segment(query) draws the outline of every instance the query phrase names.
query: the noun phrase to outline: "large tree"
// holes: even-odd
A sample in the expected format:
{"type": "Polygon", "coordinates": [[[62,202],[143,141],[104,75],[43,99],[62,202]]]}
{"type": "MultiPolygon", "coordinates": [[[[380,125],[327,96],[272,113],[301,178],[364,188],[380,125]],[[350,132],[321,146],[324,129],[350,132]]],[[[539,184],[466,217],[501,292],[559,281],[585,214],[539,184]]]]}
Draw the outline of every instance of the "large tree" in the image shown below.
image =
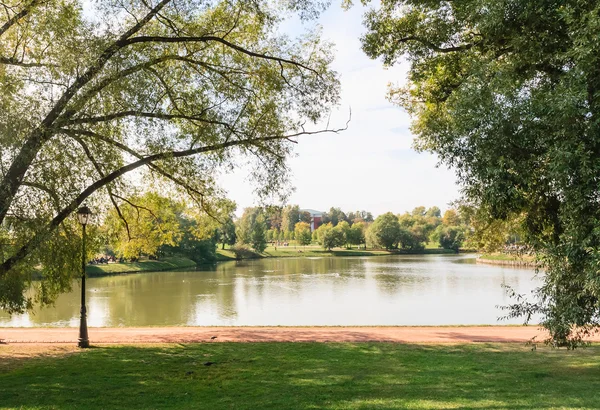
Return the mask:
{"type": "Polygon", "coordinates": [[[32,266],[42,267],[40,286],[53,289],[55,294],[68,289],[75,264],[56,268],[54,261],[77,259],[77,240],[70,216],[85,200],[97,209],[110,202],[118,214],[135,184],[146,190],[158,188],[172,196],[186,194],[209,214],[222,194],[215,182],[216,176],[248,157],[257,163],[252,174],[262,194],[280,190],[287,183],[285,161],[297,136],[330,130],[309,128],[309,124],[317,123],[338,99],[338,80],[330,68],[332,57],[329,45],[321,42],[317,31],[295,40],[280,34],[276,25],[293,11],[305,18],[315,17],[325,4],[318,0],[138,0],[85,2],[81,0],[3,1],[0,16],[0,232],[2,243],[0,267],[0,308],[19,312],[32,303],[24,294],[32,266]]]}
{"type": "Polygon", "coordinates": [[[522,214],[527,241],[541,257],[545,278],[534,302],[512,305],[512,315],[540,314],[544,326],[550,330],[554,344],[575,346],[585,334],[598,328],[600,321],[600,189],[600,55],[599,51],[600,1],[478,0],[382,0],[380,7],[367,12],[365,23],[368,31],[362,40],[364,51],[373,58],[381,58],[387,66],[402,60],[410,64],[407,84],[390,87],[389,97],[392,101],[405,107],[414,118],[413,131],[417,136],[416,147],[436,153],[442,162],[456,169],[468,200],[488,214],[489,218],[511,219],[522,214]]]}
{"type": "Polygon", "coordinates": [[[400,235],[402,231],[398,218],[392,213],[388,212],[376,218],[374,222],[370,226],[368,232],[372,239],[374,245],[390,250],[397,247],[400,239],[400,235]]]}

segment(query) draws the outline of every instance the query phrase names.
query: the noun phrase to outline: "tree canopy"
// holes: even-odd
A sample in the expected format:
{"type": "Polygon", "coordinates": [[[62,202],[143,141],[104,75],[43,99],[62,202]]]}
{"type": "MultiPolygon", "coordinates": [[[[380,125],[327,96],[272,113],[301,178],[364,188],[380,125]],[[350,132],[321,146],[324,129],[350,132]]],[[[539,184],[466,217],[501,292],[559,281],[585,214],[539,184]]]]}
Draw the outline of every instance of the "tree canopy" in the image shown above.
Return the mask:
{"type": "Polygon", "coordinates": [[[130,1],[33,0],[3,3],[0,27],[0,235],[3,239],[0,266],[0,308],[19,312],[32,303],[24,294],[32,266],[42,267],[42,279],[38,284],[61,291],[68,289],[74,266],[66,264],[57,270],[53,261],[68,260],[76,255],[46,257],[51,253],[76,251],[77,238],[70,227],[70,215],[85,201],[94,209],[113,207],[120,218],[126,219],[120,207],[139,190],[159,189],[173,197],[185,195],[209,215],[224,197],[215,180],[218,173],[249,161],[256,163],[252,176],[262,196],[282,191],[287,182],[286,160],[297,136],[332,131],[309,127],[327,114],[338,99],[338,79],[330,67],[332,56],[330,45],[321,41],[318,30],[293,39],[278,32],[278,23],[293,12],[304,18],[315,17],[327,3],[316,0],[180,0],[130,1]],[[54,242],[65,244],[51,249],[46,245],[54,242]]]}
{"type": "Polygon", "coordinates": [[[600,206],[599,199],[600,161],[600,62],[598,29],[600,25],[600,1],[466,0],[382,0],[379,8],[370,10],[365,17],[367,32],[362,39],[363,49],[371,58],[381,58],[387,66],[406,60],[410,65],[407,84],[390,86],[389,99],[407,109],[412,116],[417,149],[435,152],[443,163],[454,168],[463,187],[466,199],[487,213],[490,219],[509,219],[522,216],[525,238],[540,256],[544,271],[544,283],[538,291],[537,300],[513,304],[511,315],[528,317],[538,312],[556,345],[575,346],[585,334],[596,329],[600,323],[600,283],[597,266],[600,259],[600,206]]]}

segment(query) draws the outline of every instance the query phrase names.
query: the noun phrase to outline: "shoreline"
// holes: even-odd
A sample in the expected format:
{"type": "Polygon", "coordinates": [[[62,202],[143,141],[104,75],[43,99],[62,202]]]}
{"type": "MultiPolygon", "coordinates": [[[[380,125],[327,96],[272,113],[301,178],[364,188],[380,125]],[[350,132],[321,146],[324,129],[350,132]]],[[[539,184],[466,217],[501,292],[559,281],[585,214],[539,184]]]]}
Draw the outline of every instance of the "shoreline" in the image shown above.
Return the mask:
{"type": "Polygon", "coordinates": [[[276,254],[255,254],[255,256],[242,258],[237,259],[224,253],[222,249],[217,249],[217,259],[213,261],[197,263],[188,258],[182,257],[167,257],[161,260],[147,260],[131,263],[114,263],[103,265],[87,265],[86,272],[88,277],[100,277],[125,274],[140,273],[165,272],[196,268],[217,264],[223,262],[228,262],[252,260],[286,258],[335,257],[364,257],[425,255],[456,255],[468,253],[473,254],[470,250],[459,253],[449,250],[441,249],[425,249],[421,251],[399,251],[344,249],[328,251],[320,249],[296,247],[292,248],[276,251],[276,254]],[[144,264],[162,264],[167,266],[163,267],[143,268],[144,264]],[[171,260],[177,260],[180,262],[173,266],[168,266],[171,260]],[[128,269],[126,267],[132,265],[138,265],[134,268],[128,269]],[[104,270],[104,267],[117,269],[104,270]],[[187,261],[185,264],[180,261],[187,261]]]}
{"type": "MultiPolygon", "coordinates": [[[[92,344],[139,344],[162,343],[208,343],[231,342],[253,343],[261,342],[366,342],[415,343],[488,343],[492,342],[511,343],[524,343],[528,342],[541,343],[548,337],[548,333],[537,326],[492,325],[488,326],[366,326],[362,327],[342,326],[317,326],[313,327],[301,326],[296,327],[284,326],[260,326],[154,327],[101,328],[89,328],[90,340],[92,344]]],[[[77,343],[78,328],[0,328],[0,339],[3,345],[18,344],[66,344],[77,343]]],[[[591,342],[600,342],[600,334],[587,339],[591,342]]]]}

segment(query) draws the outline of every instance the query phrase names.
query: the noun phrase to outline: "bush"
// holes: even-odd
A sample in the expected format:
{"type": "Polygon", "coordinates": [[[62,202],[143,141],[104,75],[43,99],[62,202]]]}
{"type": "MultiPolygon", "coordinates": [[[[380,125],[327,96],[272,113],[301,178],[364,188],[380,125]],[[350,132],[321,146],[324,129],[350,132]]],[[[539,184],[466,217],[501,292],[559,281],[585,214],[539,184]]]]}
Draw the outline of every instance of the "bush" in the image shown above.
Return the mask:
{"type": "Polygon", "coordinates": [[[229,249],[234,253],[236,259],[243,259],[256,258],[261,256],[246,246],[237,244],[229,249]]]}

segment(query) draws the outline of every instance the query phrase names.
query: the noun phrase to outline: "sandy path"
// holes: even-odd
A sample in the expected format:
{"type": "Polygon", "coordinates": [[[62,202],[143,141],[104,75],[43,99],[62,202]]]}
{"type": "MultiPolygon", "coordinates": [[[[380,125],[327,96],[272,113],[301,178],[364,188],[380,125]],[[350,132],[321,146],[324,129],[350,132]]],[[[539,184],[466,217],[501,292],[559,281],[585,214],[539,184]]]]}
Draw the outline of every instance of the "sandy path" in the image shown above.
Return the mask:
{"type": "MultiPolygon", "coordinates": [[[[534,337],[541,342],[547,334],[534,326],[521,327],[505,326],[469,327],[154,327],[132,328],[89,328],[90,343],[104,344],[109,343],[179,343],[202,342],[355,342],[378,341],[406,343],[462,343],[485,342],[525,342],[534,337]]],[[[76,343],[78,336],[78,328],[0,328],[0,339],[5,343],[33,343],[37,344],[54,343],[76,343]]],[[[590,341],[600,342],[598,335],[590,341]]]]}

